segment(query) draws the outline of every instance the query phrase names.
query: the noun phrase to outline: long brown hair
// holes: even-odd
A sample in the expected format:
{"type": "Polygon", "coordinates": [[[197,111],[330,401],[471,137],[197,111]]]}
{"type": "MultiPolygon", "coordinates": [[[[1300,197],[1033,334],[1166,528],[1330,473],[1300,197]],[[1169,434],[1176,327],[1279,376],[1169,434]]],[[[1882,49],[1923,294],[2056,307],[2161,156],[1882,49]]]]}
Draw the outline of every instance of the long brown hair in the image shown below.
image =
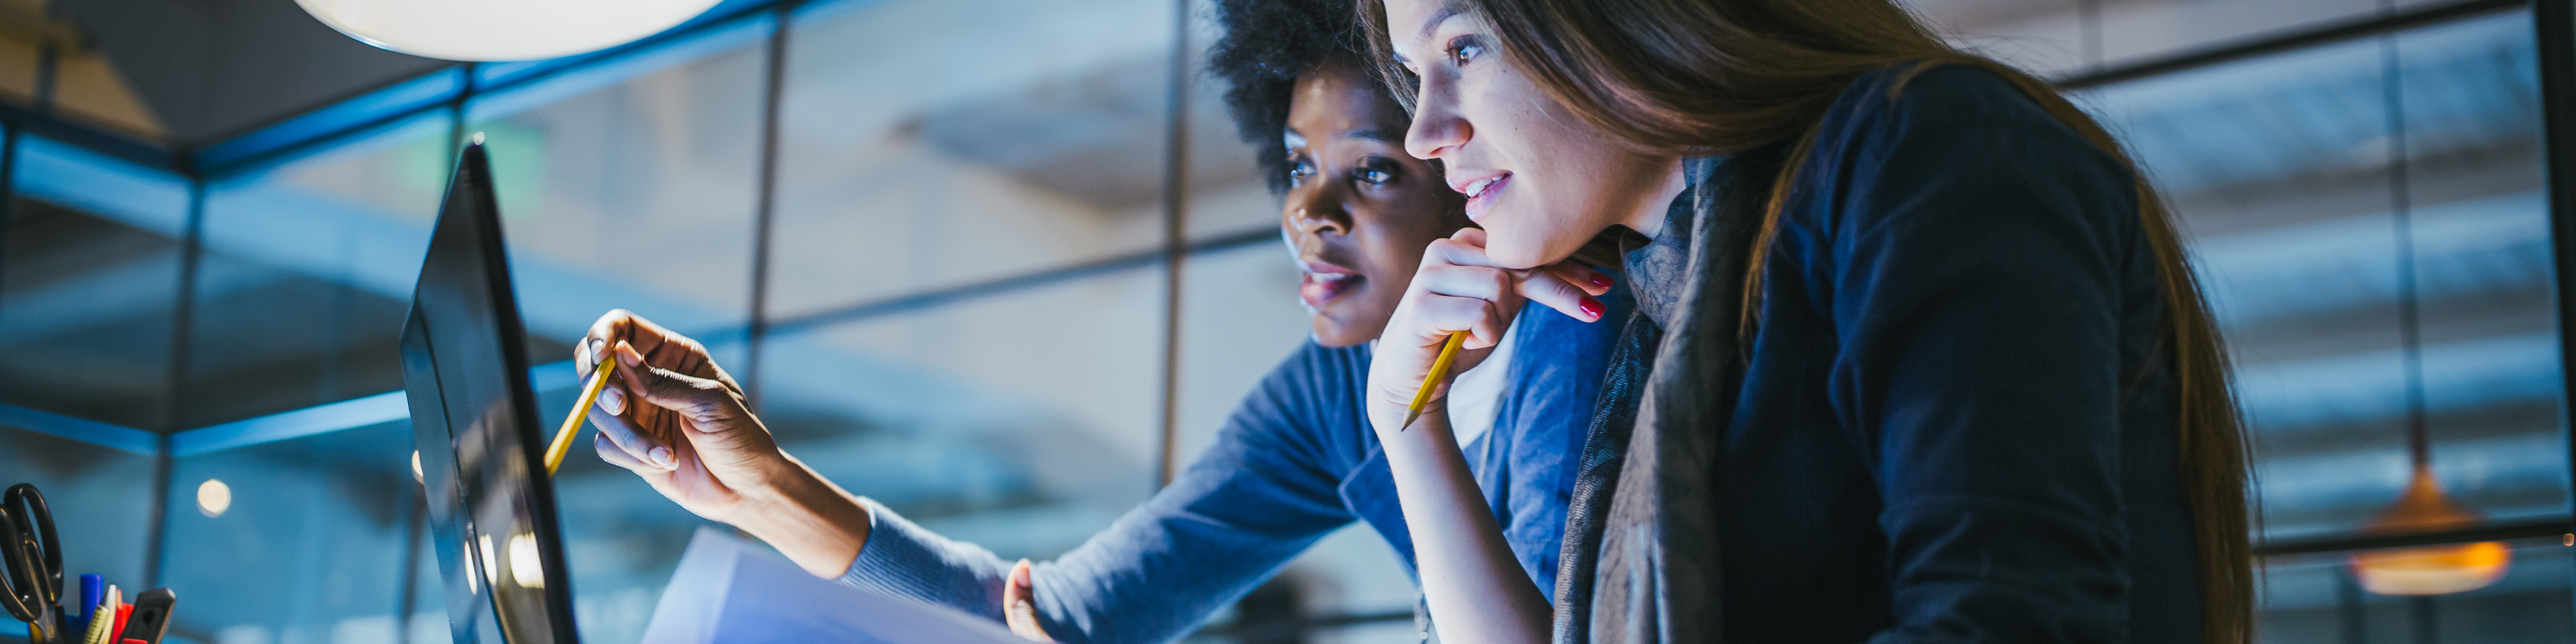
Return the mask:
{"type": "MultiPolygon", "coordinates": [[[[2049,114],[2128,166],[2136,180],[2138,215],[2154,258],[2165,306],[2165,338],[2177,387],[2181,485],[2192,515],[2199,576],[2202,582],[2203,641],[2213,644],[2250,642],[2253,617],[2245,438],[2230,387],[2224,344],[2199,290],[2168,207],[2110,133],[2043,81],[2002,63],[1953,49],[1906,11],[1885,0],[1446,0],[1492,27],[1506,58],[1560,104],[1612,138],[1643,151],[1682,155],[1744,152],[1797,138],[1772,190],[1751,252],[1742,330],[1751,333],[1768,248],[1798,168],[1806,159],[1824,113],[1856,76],[1874,70],[1910,64],[1902,79],[1939,65],[1966,65],[1989,71],[2013,83],[2049,114]]],[[[1384,78],[1402,86],[1412,81],[1392,59],[1383,0],[1360,0],[1360,19],[1384,78]]],[[[1414,88],[1400,86],[1395,93],[1410,107],[1414,88]]]]}

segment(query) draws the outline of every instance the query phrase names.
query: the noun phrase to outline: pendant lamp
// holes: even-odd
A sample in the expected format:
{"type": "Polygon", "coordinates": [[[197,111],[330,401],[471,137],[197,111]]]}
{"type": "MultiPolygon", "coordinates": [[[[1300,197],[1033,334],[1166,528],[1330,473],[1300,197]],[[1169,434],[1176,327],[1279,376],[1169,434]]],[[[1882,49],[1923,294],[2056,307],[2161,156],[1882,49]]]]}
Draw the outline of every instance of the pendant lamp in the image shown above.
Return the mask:
{"type": "Polygon", "coordinates": [[[666,30],[707,11],[720,0],[296,0],[300,6],[322,22],[358,40],[384,49],[426,57],[462,61],[509,61],[545,59],[590,52],[630,42],[666,30]]]}
{"type": "MultiPolygon", "coordinates": [[[[2405,118],[2400,60],[2394,33],[2382,35],[2383,90],[2388,118],[2392,217],[2395,228],[2398,312],[2406,390],[2407,425],[2412,469],[2408,486],[2396,501],[2369,520],[2361,529],[2364,535],[2426,534],[2475,527],[2483,516],[2447,497],[2433,473],[2429,452],[2421,347],[2419,303],[2411,222],[2405,118]]],[[[2511,560],[2510,550],[2500,541],[2362,551],[2349,556],[2349,567],[2363,590],[2386,595],[2435,595],[2470,591],[2493,584],[2505,574],[2511,560]]]]}
{"type": "MultiPolygon", "coordinates": [[[[2350,556],[2350,567],[2361,586],[2370,592],[2389,595],[2432,595],[2464,592],[2496,583],[2508,569],[2511,553],[2502,542],[2484,542],[2358,552],[2350,556]]],[[[2399,500],[2372,519],[2362,531],[2366,534],[2418,534],[2474,527],[2482,517],[2445,496],[2428,467],[2419,460],[2406,491],[2399,500]]]]}

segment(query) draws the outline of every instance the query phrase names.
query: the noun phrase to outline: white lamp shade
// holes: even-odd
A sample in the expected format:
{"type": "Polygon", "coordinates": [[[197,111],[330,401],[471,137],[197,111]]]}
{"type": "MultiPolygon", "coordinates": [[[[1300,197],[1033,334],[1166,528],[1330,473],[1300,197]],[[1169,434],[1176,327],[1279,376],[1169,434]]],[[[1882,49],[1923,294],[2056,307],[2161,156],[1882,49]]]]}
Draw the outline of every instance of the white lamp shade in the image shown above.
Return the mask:
{"type": "Polygon", "coordinates": [[[322,22],[357,39],[385,49],[432,58],[465,61],[509,61],[545,59],[594,51],[622,44],[668,29],[706,11],[720,0],[297,0],[298,4],[322,22]]]}

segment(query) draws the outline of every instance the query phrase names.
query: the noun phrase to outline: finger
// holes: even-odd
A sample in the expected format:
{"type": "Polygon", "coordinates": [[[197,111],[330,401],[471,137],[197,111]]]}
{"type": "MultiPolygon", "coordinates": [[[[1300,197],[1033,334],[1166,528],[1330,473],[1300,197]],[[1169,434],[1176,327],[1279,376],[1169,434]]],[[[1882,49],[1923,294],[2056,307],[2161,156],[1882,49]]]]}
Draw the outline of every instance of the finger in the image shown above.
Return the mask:
{"type": "Polygon", "coordinates": [[[1038,622],[1033,603],[1032,564],[1025,557],[1014,565],[1007,578],[1004,597],[1006,622],[1013,633],[1030,640],[1040,642],[1054,642],[1038,622]]]}
{"type": "Polygon", "coordinates": [[[621,343],[613,348],[623,368],[616,370],[627,392],[649,404],[676,412],[689,421],[710,431],[722,421],[734,416],[738,403],[727,389],[715,381],[691,376],[648,364],[631,344],[621,343]]]}
{"type": "Polygon", "coordinates": [[[623,368],[616,370],[625,380],[631,404],[647,404],[672,411],[679,419],[678,436],[661,438],[685,442],[690,449],[682,450],[683,445],[663,445],[679,452],[674,457],[684,470],[692,452],[710,467],[726,468],[755,467],[764,459],[774,457],[774,446],[765,430],[743,406],[741,399],[721,383],[647,365],[631,346],[621,343],[613,348],[623,368]]]}
{"type": "MultiPolygon", "coordinates": [[[[702,343],[693,338],[673,332],[629,311],[621,309],[610,312],[594,325],[590,338],[585,338],[585,346],[592,346],[597,352],[591,356],[605,356],[608,347],[622,340],[634,345],[647,363],[690,376],[715,380],[740,395],[742,390],[735,380],[713,361],[711,354],[702,343]]],[[[598,357],[589,357],[585,362],[595,366],[598,357]]]]}
{"type": "Polygon", "coordinates": [[[659,469],[668,470],[672,467],[673,455],[669,448],[635,430],[625,418],[612,414],[593,413],[589,416],[600,437],[626,454],[628,458],[651,464],[659,469]]]}
{"type": "Polygon", "coordinates": [[[1413,313],[1417,321],[1426,326],[1426,333],[1416,339],[1426,348],[1434,348],[1445,344],[1448,334],[1464,330],[1470,333],[1470,339],[1462,344],[1462,349],[1474,350],[1487,348],[1498,344],[1508,325],[1495,303],[1484,299],[1433,294],[1426,294],[1417,301],[1413,313]]]}
{"type": "Polygon", "coordinates": [[[615,309],[604,314],[591,325],[584,338],[576,347],[575,359],[577,376],[585,380],[597,366],[600,359],[608,355],[608,347],[618,342],[627,340],[636,319],[632,313],[623,309],[615,309]]]}
{"type": "Polygon", "coordinates": [[[1615,284],[1615,279],[1606,273],[1573,261],[1564,261],[1540,269],[1575,286],[1592,296],[1597,296],[1607,293],[1615,284]]]}
{"type": "Polygon", "coordinates": [[[664,469],[643,463],[610,440],[605,433],[594,435],[594,449],[602,460],[638,474],[661,473],[664,469]]]}
{"type": "Polygon", "coordinates": [[[1410,288],[1434,294],[1498,301],[1516,295],[1515,290],[1519,277],[1512,271],[1490,267],[1427,263],[1419,269],[1410,288]]]}
{"type": "Polygon", "coordinates": [[[622,415],[627,411],[626,396],[621,387],[621,383],[612,382],[603,387],[594,406],[597,411],[613,415],[622,415]]]}
{"type": "Polygon", "coordinates": [[[1550,271],[1534,271],[1525,278],[1514,282],[1514,288],[1521,297],[1562,312],[1570,317],[1587,322],[1598,321],[1607,312],[1603,303],[1585,290],[1550,271]]]}

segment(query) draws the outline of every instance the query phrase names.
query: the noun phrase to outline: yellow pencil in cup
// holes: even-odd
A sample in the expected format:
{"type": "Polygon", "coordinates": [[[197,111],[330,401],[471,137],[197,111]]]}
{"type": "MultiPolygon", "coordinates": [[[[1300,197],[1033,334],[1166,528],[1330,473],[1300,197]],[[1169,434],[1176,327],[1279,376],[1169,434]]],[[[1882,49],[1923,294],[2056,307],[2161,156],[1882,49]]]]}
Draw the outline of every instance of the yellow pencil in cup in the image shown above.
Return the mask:
{"type": "Polygon", "coordinates": [[[1465,331],[1457,331],[1450,334],[1408,408],[1408,413],[1398,431],[1404,431],[1419,417],[1425,405],[1429,402],[1434,386],[1445,376],[1457,353],[1470,334],[1465,331]]]}
{"type": "Polygon", "coordinates": [[[612,354],[603,357],[595,368],[593,377],[583,390],[574,407],[553,438],[545,456],[545,467],[549,476],[554,473],[568,452],[582,422],[586,417],[586,412],[593,407],[617,365],[612,354]]]}

